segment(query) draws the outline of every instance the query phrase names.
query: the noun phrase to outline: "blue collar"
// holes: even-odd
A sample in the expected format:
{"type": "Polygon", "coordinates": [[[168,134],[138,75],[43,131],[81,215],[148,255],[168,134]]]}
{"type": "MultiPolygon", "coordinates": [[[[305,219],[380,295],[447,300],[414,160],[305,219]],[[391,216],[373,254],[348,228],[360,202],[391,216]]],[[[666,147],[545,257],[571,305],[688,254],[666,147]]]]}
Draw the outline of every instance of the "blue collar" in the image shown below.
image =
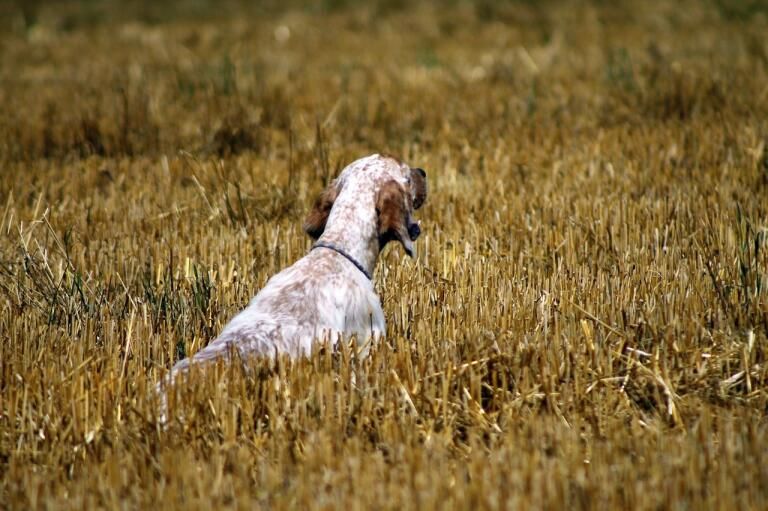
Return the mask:
{"type": "Polygon", "coordinates": [[[348,260],[361,272],[369,279],[367,280],[372,280],[371,274],[357,261],[353,257],[343,250],[331,244],[318,241],[313,245],[312,250],[319,248],[324,248],[332,250],[336,252],[344,257],[348,260]]]}

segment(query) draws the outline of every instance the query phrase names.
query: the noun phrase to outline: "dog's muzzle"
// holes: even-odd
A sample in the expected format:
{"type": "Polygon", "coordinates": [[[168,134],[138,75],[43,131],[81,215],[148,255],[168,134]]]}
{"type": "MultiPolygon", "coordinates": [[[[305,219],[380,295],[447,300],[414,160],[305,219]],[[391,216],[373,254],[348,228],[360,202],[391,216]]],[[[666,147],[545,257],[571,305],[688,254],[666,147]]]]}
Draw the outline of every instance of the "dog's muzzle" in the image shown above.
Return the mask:
{"type": "Polygon", "coordinates": [[[411,241],[416,241],[419,236],[420,236],[421,232],[419,225],[416,223],[414,223],[409,225],[408,230],[408,234],[411,241]]]}

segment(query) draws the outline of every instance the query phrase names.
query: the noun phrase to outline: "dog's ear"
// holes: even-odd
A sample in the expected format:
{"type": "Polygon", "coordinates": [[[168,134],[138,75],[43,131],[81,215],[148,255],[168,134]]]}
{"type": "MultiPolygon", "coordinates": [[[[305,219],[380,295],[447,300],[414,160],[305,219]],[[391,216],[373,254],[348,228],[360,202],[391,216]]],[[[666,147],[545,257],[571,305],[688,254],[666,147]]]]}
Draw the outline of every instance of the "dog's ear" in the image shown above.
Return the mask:
{"type": "Polygon", "coordinates": [[[414,194],[413,205],[414,209],[419,209],[425,201],[427,196],[427,191],[426,172],[420,168],[411,168],[411,184],[414,194]]]}
{"type": "Polygon", "coordinates": [[[324,230],[333,205],[338,195],[338,189],[336,181],[333,181],[323,190],[316,200],[313,207],[306,217],[303,226],[305,232],[314,239],[318,239],[322,234],[324,230]]]}
{"type": "Polygon", "coordinates": [[[408,214],[405,189],[399,184],[393,180],[385,183],[381,186],[376,199],[376,206],[378,227],[379,245],[381,250],[390,241],[396,240],[400,242],[408,255],[413,256],[413,247],[412,240],[419,235],[410,236],[408,226],[408,214]]]}

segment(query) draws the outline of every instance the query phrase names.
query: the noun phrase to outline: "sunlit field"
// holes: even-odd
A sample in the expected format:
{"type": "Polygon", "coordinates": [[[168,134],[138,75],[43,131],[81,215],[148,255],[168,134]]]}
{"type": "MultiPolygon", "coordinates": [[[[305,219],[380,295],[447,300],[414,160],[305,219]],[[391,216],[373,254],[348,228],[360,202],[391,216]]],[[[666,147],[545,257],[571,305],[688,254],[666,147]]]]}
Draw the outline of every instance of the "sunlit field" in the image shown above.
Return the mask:
{"type": "Polygon", "coordinates": [[[0,508],[5,509],[667,509],[768,509],[768,10],[764,1],[543,2],[516,1],[370,2],[128,2],[72,1],[0,3],[0,508]],[[316,194],[349,162],[376,151],[394,154],[429,173],[429,198],[418,214],[423,232],[414,260],[390,243],[373,276],[388,321],[386,338],[361,360],[351,346],[320,349],[309,359],[256,361],[248,368],[219,365],[198,373],[170,398],[171,420],[162,427],[154,388],[176,361],[202,349],[273,275],[307,253],[312,243],[300,226],[316,194]]]}

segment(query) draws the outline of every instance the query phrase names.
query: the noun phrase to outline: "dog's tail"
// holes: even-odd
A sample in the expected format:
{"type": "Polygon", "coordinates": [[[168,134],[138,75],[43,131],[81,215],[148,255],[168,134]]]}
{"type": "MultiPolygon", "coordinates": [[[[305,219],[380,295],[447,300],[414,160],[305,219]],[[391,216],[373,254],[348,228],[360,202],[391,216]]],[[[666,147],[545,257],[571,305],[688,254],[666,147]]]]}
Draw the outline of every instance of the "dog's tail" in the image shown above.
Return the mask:
{"type": "Polygon", "coordinates": [[[186,377],[189,373],[192,366],[197,367],[203,365],[204,361],[200,361],[194,356],[178,361],[168,373],[159,380],[155,386],[155,396],[157,400],[157,421],[163,427],[167,426],[170,417],[169,412],[169,393],[176,391],[177,384],[181,381],[186,381],[186,377]]]}
{"type": "Polygon", "coordinates": [[[202,369],[219,361],[227,362],[233,358],[233,354],[239,357],[239,353],[231,343],[221,344],[212,344],[191,356],[177,362],[171,369],[155,386],[155,394],[157,401],[157,421],[163,427],[167,426],[171,416],[169,408],[169,393],[177,391],[179,383],[187,383],[192,370],[202,369]]]}

